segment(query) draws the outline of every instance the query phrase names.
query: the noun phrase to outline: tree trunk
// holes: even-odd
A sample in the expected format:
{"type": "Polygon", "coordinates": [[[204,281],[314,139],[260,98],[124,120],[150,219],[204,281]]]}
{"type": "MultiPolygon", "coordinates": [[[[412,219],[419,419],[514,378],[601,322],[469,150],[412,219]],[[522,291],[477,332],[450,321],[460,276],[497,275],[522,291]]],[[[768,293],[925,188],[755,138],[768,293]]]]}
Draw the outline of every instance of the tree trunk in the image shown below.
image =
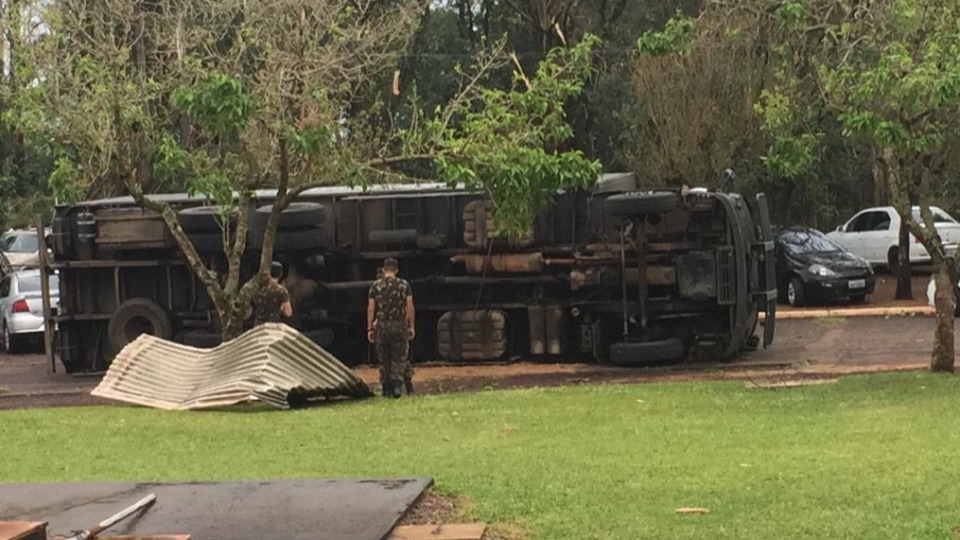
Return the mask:
{"type": "Polygon", "coordinates": [[[882,154],[882,150],[878,148],[874,148],[873,153],[874,157],[873,162],[874,198],[874,204],[878,206],[886,206],[891,204],[891,196],[889,180],[882,154]]]}
{"type": "Polygon", "coordinates": [[[910,225],[911,213],[908,188],[901,184],[902,180],[900,163],[894,149],[888,146],[873,149],[874,153],[875,195],[878,199],[883,195],[879,187],[885,187],[901,219],[900,229],[898,233],[898,248],[896,254],[890,254],[888,264],[891,274],[897,278],[895,300],[912,300],[912,274],[909,256],[911,237],[910,225]]]}
{"type": "MultiPolygon", "coordinates": [[[[221,340],[225,343],[238,337],[243,333],[244,324],[248,316],[249,310],[245,308],[244,303],[245,296],[237,293],[234,298],[228,300],[229,304],[222,308],[218,306],[218,313],[220,325],[220,330],[221,340]]],[[[249,299],[246,304],[249,305],[249,299]]]]}
{"type": "Polygon", "coordinates": [[[909,255],[912,239],[906,219],[901,219],[901,224],[899,234],[898,263],[896,269],[892,269],[897,279],[897,283],[895,299],[900,300],[913,300],[912,287],[912,269],[909,255]]]}
{"type": "Polygon", "coordinates": [[[945,372],[950,373],[954,372],[955,354],[954,317],[956,301],[955,289],[957,282],[957,272],[952,258],[936,263],[935,274],[936,291],[934,297],[936,313],[935,339],[930,368],[934,372],[945,372]]]}

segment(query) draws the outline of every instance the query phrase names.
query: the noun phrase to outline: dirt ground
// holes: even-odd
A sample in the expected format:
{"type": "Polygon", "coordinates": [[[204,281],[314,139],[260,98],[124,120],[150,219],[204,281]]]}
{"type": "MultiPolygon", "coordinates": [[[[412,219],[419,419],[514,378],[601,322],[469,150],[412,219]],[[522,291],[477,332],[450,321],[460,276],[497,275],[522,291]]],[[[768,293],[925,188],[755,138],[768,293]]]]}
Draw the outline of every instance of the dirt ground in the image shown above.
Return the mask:
{"type": "MultiPolygon", "coordinates": [[[[932,346],[933,319],[928,317],[790,319],[777,321],[776,342],[768,349],[747,353],[731,361],[703,364],[683,364],[653,368],[624,368],[606,365],[574,363],[519,362],[495,365],[461,365],[417,364],[415,379],[417,394],[428,394],[551,386],[703,380],[772,380],[831,377],[842,374],[922,368],[928,361],[932,346]]],[[[0,356],[0,409],[64,406],[109,405],[108,401],[92,397],[88,394],[98,382],[97,376],[70,376],[59,372],[53,375],[41,355],[0,356]]],[[[355,371],[368,385],[377,386],[378,374],[376,367],[360,367],[355,371]]]]}

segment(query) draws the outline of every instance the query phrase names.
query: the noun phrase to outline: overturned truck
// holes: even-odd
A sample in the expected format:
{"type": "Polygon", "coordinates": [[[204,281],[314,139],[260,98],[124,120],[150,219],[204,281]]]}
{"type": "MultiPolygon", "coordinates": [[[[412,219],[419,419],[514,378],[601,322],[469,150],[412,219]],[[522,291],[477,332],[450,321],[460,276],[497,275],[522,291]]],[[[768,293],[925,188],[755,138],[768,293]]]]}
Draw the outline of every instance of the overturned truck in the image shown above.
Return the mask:
{"type": "MultiPolygon", "coordinates": [[[[291,293],[295,313],[289,323],[351,366],[373,360],[364,336],[366,295],[382,260],[388,256],[399,260],[401,274],[412,284],[417,308],[417,338],[412,349],[414,361],[442,360],[455,363],[499,361],[513,357],[605,361],[628,365],[646,365],[692,359],[725,359],[773,340],[776,295],[771,231],[765,198],[709,190],[637,191],[633,175],[605,175],[593,190],[560,192],[524,235],[497,237],[488,202],[478,193],[436,185],[394,185],[363,190],[339,187],[305,191],[281,216],[274,257],[286,266],[285,283],[291,293]],[[761,311],[766,313],[763,336],[755,336],[761,311]]],[[[80,203],[56,208],[51,241],[60,281],[57,352],[69,372],[102,371],[125,345],[144,332],[201,348],[219,344],[217,316],[202,284],[191,273],[160,216],[136,206],[128,197],[80,203]]],[[[222,233],[214,209],[187,195],[157,195],[177,210],[181,224],[213,269],[224,268],[222,233]]],[[[246,273],[254,273],[273,194],[261,191],[251,203],[246,273]]]]}

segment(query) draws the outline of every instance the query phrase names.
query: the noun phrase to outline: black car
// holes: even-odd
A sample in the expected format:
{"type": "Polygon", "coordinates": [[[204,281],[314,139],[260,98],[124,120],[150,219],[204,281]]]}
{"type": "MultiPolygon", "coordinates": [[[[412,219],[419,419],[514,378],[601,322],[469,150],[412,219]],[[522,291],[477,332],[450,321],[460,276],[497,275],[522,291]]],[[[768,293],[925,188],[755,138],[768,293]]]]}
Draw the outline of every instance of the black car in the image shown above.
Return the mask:
{"type": "Polygon", "coordinates": [[[869,263],[846,250],[816,229],[798,226],[779,229],[776,239],[776,273],[781,297],[791,305],[799,306],[811,301],[823,301],[846,297],[856,303],[862,302],[868,294],[873,292],[875,285],[875,275],[869,263]]]}

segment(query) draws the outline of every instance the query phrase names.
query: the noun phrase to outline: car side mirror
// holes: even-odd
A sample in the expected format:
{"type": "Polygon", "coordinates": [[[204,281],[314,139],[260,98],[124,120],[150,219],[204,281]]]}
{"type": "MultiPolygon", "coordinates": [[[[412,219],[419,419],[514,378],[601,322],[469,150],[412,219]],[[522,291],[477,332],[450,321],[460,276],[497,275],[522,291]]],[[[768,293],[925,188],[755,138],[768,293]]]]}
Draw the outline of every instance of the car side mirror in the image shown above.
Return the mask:
{"type": "Polygon", "coordinates": [[[843,225],[841,225],[836,228],[837,233],[838,232],[845,232],[845,226],[843,225]]]}

